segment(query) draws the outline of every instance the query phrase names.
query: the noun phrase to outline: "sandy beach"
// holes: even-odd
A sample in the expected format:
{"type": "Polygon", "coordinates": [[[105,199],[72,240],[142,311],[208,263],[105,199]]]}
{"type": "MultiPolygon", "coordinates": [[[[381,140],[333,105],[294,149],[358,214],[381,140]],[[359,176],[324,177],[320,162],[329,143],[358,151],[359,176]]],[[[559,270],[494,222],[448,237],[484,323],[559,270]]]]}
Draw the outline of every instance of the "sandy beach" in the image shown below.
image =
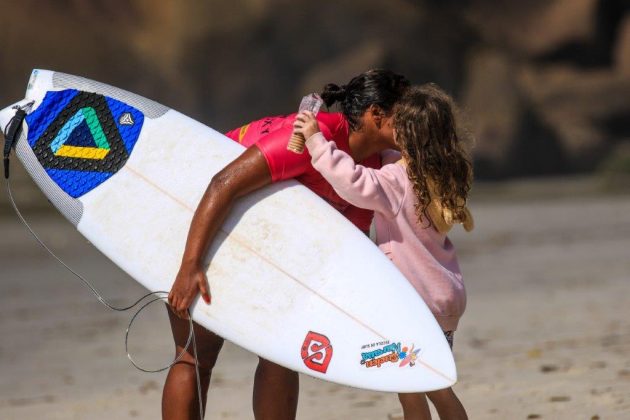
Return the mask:
{"type": "MultiPolygon", "coordinates": [[[[630,196],[587,193],[590,183],[555,181],[548,183],[515,183],[477,189],[472,205],[478,228],[470,235],[457,228],[452,237],[459,250],[468,293],[468,307],[454,340],[460,380],[455,389],[473,419],[630,419],[630,196]]],[[[39,248],[3,202],[0,227],[0,419],[160,419],[161,390],[165,374],[148,374],[133,369],[124,352],[124,334],[131,313],[114,313],[101,306],[88,291],[39,248]]],[[[104,295],[122,306],[145,292],[92,247],[60,216],[25,209],[36,231],[70,264],[91,279],[104,295]]],[[[362,391],[302,376],[298,419],[403,419],[396,395],[362,391]]],[[[251,419],[251,392],[256,356],[229,343],[223,349],[213,377],[206,419],[251,419]]],[[[163,306],[156,304],[141,316],[129,342],[135,357],[150,368],[166,364],[172,356],[169,327],[163,306]]]]}

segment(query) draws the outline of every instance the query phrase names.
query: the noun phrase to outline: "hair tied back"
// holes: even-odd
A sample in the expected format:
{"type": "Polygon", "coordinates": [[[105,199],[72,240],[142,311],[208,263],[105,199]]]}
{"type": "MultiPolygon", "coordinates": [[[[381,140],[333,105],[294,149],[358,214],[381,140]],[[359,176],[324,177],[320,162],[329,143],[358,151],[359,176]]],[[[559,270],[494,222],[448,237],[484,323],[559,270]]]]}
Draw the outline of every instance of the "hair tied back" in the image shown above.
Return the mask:
{"type": "Polygon", "coordinates": [[[347,92],[346,85],[339,86],[332,83],[330,83],[325,86],[321,96],[323,100],[327,107],[331,106],[337,102],[341,102],[347,97],[347,92]]]}

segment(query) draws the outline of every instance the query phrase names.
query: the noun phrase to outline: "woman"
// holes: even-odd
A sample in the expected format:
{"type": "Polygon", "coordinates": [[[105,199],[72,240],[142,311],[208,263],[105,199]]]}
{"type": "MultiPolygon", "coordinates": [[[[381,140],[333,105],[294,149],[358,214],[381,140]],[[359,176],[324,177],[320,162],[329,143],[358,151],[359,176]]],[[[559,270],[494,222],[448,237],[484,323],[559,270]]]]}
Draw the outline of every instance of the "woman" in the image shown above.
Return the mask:
{"type": "MultiPolygon", "coordinates": [[[[297,154],[286,150],[286,146],[293,129],[295,114],[289,116],[265,118],[227,133],[228,137],[248,147],[241,155],[213,177],[193,216],[180,269],[169,295],[169,315],[178,354],[183,350],[188,334],[187,310],[199,293],[208,305],[211,300],[203,260],[214,237],[237,199],[273,182],[295,178],[326,200],[363,231],[368,231],[373,212],[354,207],[338,196],[328,182],[311,166],[309,153],[297,154]]],[[[345,86],[327,85],[321,95],[327,107],[339,102],[342,114],[320,112],[317,117],[322,132],[355,160],[365,166],[376,168],[380,167],[380,152],[395,147],[391,123],[391,110],[409,84],[405,78],[388,70],[370,70],[354,78],[345,86]]],[[[299,386],[297,373],[260,358],[255,377],[253,401],[255,418],[260,419],[291,419],[295,417],[299,386]]],[[[181,360],[170,369],[164,388],[162,409],[165,420],[195,418],[198,413],[194,358],[188,351],[181,360]]],[[[223,339],[195,324],[204,407],[212,370],[223,343],[223,339]]]]}

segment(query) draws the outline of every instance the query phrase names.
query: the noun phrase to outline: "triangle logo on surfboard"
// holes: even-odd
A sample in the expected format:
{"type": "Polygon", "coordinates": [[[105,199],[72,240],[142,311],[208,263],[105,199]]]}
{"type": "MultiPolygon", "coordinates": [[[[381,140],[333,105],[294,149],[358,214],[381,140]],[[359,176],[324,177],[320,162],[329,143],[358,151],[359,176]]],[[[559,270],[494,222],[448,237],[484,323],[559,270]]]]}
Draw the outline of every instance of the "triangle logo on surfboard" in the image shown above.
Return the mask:
{"type": "Polygon", "coordinates": [[[144,114],[131,105],[97,93],[69,89],[60,91],[48,91],[40,105],[25,118],[28,128],[28,142],[39,162],[46,172],[61,189],[73,198],[77,198],[95,188],[117,172],[125,165],[138,139],[143,126],[144,114]]]}
{"type": "Polygon", "coordinates": [[[70,118],[63,126],[59,132],[51,142],[50,147],[55,156],[71,157],[87,159],[104,159],[110,151],[110,147],[97,116],[93,107],[86,107],[81,109],[70,118]]]}

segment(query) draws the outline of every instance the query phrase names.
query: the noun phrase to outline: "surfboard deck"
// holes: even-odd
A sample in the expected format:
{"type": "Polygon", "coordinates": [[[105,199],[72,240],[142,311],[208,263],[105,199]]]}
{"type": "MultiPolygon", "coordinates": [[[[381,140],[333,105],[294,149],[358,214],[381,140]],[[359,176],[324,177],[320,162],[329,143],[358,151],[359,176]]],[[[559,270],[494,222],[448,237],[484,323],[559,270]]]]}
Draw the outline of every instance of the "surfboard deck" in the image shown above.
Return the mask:
{"type": "MultiPolygon", "coordinates": [[[[209,248],[207,273],[213,304],[209,305],[198,299],[191,308],[194,321],[257,355],[294,370],[325,380],[365,389],[395,392],[421,392],[449,387],[457,381],[453,356],[441,330],[427,306],[399,271],[364,234],[318,196],[296,181],[282,181],[239,200],[209,248]],[[415,361],[409,364],[411,350],[415,361]]],[[[24,99],[16,104],[33,103],[16,146],[16,155],[51,202],[94,246],[150,291],[169,290],[178,271],[189,226],[196,207],[213,175],[243,152],[244,148],[220,133],[169,108],[132,93],[88,79],[45,70],[33,70],[24,99]]],[[[11,106],[0,111],[0,123],[3,128],[15,112],[11,106]]]]}

